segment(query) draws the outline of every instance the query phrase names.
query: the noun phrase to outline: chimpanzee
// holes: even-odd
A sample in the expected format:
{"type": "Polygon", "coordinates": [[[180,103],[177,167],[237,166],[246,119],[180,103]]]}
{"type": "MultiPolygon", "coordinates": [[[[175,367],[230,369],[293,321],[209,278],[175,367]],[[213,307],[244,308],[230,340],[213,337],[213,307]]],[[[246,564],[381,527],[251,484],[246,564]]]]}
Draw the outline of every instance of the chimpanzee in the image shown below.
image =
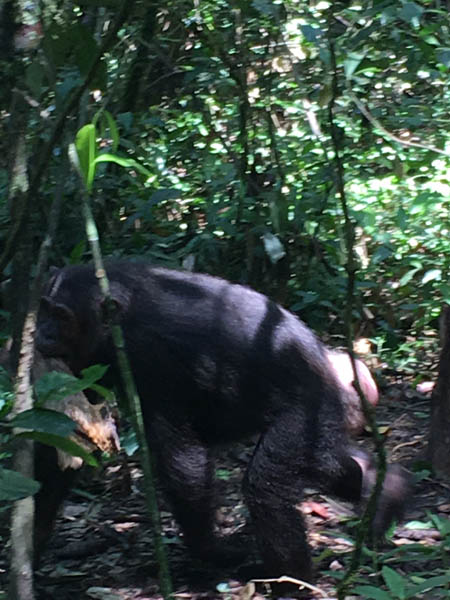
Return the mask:
{"type": "MultiPolygon", "coordinates": [[[[374,468],[368,455],[349,446],[341,391],[326,355],[327,349],[299,319],[263,295],[245,287],[212,276],[175,271],[131,261],[111,261],[106,266],[112,296],[125,338],[126,349],[140,396],[148,441],[157,456],[160,477],[192,554],[218,563],[227,557],[220,542],[213,534],[213,464],[210,451],[219,444],[238,440],[259,432],[260,436],[245,476],[244,493],[268,577],[286,575],[308,579],[311,575],[311,565],[303,518],[296,507],[305,486],[313,485],[355,502],[365,497],[373,484],[374,468]]],[[[97,362],[110,365],[104,384],[120,384],[114,346],[105,318],[105,303],[92,265],[66,267],[52,275],[43,297],[38,321],[37,346],[44,355],[62,357],[74,373],[97,362]]],[[[408,479],[400,467],[392,466],[389,470],[373,527],[378,535],[400,513],[408,487],[408,479]]]]}

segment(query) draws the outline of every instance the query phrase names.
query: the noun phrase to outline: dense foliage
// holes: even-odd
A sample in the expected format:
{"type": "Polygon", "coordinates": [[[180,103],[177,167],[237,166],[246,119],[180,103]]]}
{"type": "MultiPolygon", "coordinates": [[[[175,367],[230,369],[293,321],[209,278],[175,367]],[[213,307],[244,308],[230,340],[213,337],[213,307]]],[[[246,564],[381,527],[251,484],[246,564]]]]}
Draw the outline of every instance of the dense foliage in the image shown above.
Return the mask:
{"type": "MultiPolygon", "coordinates": [[[[251,3],[207,1],[192,6],[189,2],[137,3],[119,33],[119,42],[109,49],[91,81],[82,106],[67,123],[65,135],[54,146],[40,189],[33,192],[33,218],[38,244],[49,201],[64,171],[65,145],[79,127],[105,108],[112,114],[119,133],[106,126],[98,129],[102,148],[109,149],[114,134],[120,135],[118,154],[136,159],[148,173],[106,164],[98,168],[93,197],[105,253],[135,255],[211,272],[254,286],[285,302],[314,327],[340,332],[346,282],[342,208],[336,189],[335,149],[330,136],[330,102],[333,98],[349,206],[356,230],[358,304],[355,316],[364,331],[396,347],[409,329],[419,332],[436,316],[440,302],[448,296],[446,247],[448,227],[448,126],[448,17],[445,2],[308,3],[255,1],[251,3]]],[[[44,33],[40,45],[6,67],[10,77],[26,99],[27,150],[31,169],[69,96],[85,77],[118,5],[100,7],[86,2],[76,7],[46,2],[38,15],[44,33]]],[[[64,174],[64,212],[53,259],[79,261],[85,251],[76,177],[64,174]]],[[[8,234],[7,203],[3,205],[3,236],[8,234]]],[[[2,118],[5,147],[8,131],[7,112],[2,118]]],[[[5,189],[8,165],[4,161],[2,181],[5,189]]],[[[11,90],[2,90],[6,110],[11,90]]]]}

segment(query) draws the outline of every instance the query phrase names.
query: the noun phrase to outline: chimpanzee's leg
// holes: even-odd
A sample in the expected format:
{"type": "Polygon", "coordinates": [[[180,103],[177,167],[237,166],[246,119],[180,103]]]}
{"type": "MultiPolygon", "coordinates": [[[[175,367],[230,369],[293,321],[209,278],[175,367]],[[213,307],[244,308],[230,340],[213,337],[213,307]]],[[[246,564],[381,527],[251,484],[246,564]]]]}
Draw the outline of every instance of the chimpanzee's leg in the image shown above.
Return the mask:
{"type": "Polygon", "coordinates": [[[302,579],[310,579],[312,574],[311,562],[302,515],[294,506],[300,502],[305,485],[315,482],[320,478],[330,480],[334,475],[342,470],[341,448],[345,447],[344,425],[338,419],[322,422],[320,410],[311,408],[309,417],[302,408],[297,407],[278,416],[262,436],[258,444],[247,472],[244,484],[244,491],[252,519],[254,529],[263,557],[266,577],[276,577],[287,575],[302,579]]]}
{"type": "Polygon", "coordinates": [[[214,463],[208,449],[199,439],[187,423],[174,425],[160,415],[155,415],[148,437],[151,445],[157,455],[159,476],[172,507],[174,515],[183,532],[185,542],[193,555],[208,561],[224,564],[238,559],[225,544],[220,544],[214,534],[214,494],[213,475],[214,463]]]}
{"type": "MultiPolygon", "coordinates": [[[[375,470],[369,456],[359,449],[351,448],[348,444],[342,421],[339,417],[339,406],[334,406],[336,413],[334,420],[332,398],[326,406],[306,407],[296,407],[278,416],[260,440],[248,469],[244,486],[244,491],[252,518],[254,529],[263,557],[266,577],[286,575],[301,579],[308,579],[311,575],[311,563],[303,520],[295,506],[300,501],[305,485],[312,485],[354,501],[364,500],[369,494],[375,480],[375,470]]],[[[395,465],[389,467],[373,525],[374,533],[379,536],[400,512],[409,489],[409,478],[404,470],[395,465]]]]}
{"type": "MultiPolygon", "coordinates": [[[[244,486],[244,490],[263,558],[267,577],[286,575],[307,580],[311,575],[311,563],[303,520],[295,505],[299,503],[305,485],[312,485],[326,491],[330,491],[349,500],[357,501],[366,499],[375,481],[375,470],[369,456],[364,452],[348,445],[344,427],[339,418],[334,419],[319,408],[308,412],[297,407],[278,416],[260,440],[248,469],[244,486]]],[[[403,469],[394,465],[389,468],[373,525],[374,534],[380,535],[394,518],[398,516],[408,492],[409,480],[403,469]]]]}
{"type": "Polygon", "coordinates": [[[40,444],[35,444],[35,479],[41,483],[41,487],[35,497],[35,521],[34,534],[35,564],[38,564],[42,552],[51,534],[56,516],[61,505],[74,483],[79,471],[72,469],[61,470],[58,464],[57,452],[55,448],[40,444]]]}

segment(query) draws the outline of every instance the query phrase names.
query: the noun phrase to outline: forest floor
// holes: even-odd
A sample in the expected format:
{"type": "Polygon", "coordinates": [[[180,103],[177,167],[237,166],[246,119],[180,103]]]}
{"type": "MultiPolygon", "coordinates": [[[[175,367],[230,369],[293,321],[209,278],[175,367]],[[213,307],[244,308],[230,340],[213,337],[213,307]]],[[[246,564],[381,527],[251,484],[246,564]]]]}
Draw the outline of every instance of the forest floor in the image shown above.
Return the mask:
{"type": "MultiPolygon", "coordinates": [[[[158,584],[151,529],[142,491],[142,476],[136,460],[116,456],[101,469],[82,478],[65,503],[63,512],[58,519],[50,545],[45,553],[36,578],[38,600],[66,599],[125,600],[147,600],[158,598],[158,584]]],[[[308,489],[300,505],[307,519],[309,540],[314,552],[317,574],[315,585],[319,589],[306,592],[305,598],[335,598],[332,572],[343,572],[353,547],[349,538],[355,530],[351,520],[352,507],[308,489]]],[[[198,599],[247,600],[269,594],[263,583],[249,586],[241,574],[246,568],[215,569],[190,558],[182,543],[176,524],[162,498],[163,533],[167,543],[176,598],[184,600],[198,599]]],[[[429,396],[419,394],[406,383],[397,383],[394,377],[381,389],[381,401],[377,413],[377,420],[385,439],[390,459],[410,467],[425,458],[429,417],[429,396]]],[[[440,542],[439,532],[433,527],[423,530],[404,527],[407,521],[428,521],[427,509],[447,520],[450,512],[450,485],[427,476],[417,484],[406,511],[405,520],[392,535],[391,549],[415,542],[432,547],[440,542]]],[[[246,513],[242,500],[240,486],[246,463],[252,451],[252,445],[241,444],[221,453],[216,463],[218,496],[221,502],[217,512],[221,531],[226,534],[235,532],[244,526],[246,513]]],[[[0,554],[0,589],[5,589],[8,568],[6,551],[0,554]]],[[[365,446],[371,447],[369,434],[359,441],[365,446]]],[[[251,562],[254,545],[249,537],[249,558],[251,562]]],[[[402,564],[402,573],[409,567],[402,564]]]]}

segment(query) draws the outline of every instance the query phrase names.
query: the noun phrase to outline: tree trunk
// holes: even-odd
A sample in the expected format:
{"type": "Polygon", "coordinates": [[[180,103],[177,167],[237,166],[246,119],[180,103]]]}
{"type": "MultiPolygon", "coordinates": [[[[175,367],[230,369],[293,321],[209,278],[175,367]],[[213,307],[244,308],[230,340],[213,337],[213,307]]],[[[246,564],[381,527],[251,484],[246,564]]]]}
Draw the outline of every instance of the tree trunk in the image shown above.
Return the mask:
{"type": "Polygon", "coordinates": [[[428,453],[432,466],[435,472],[445,476],[450,477],[450,305],[444,305],[442,310],[441,317],[442,330],[441,339],[442,346],[439,364],[439,370],[437,383],[433,391],[431,405],[431,422],[428,453]]]}

